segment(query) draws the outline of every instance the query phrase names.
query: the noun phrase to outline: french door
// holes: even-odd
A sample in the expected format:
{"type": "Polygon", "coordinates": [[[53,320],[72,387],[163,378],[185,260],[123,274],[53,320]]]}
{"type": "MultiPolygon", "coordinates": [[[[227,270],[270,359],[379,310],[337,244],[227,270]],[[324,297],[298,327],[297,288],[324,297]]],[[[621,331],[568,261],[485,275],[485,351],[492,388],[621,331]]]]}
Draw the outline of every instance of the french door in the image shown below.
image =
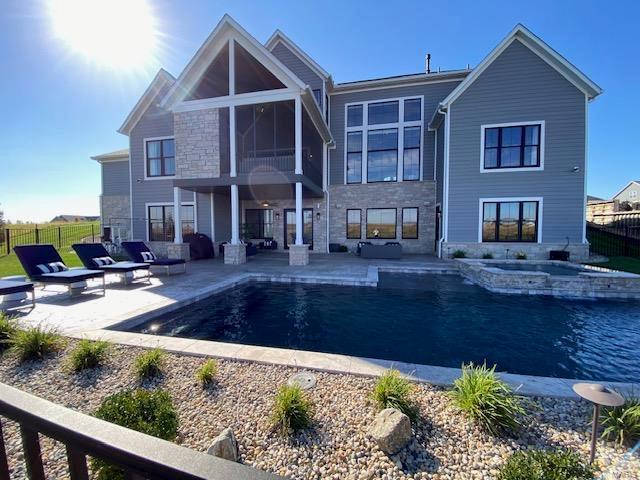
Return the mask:
{"type": "MultiPolygon", "coordinates": [[[[285,219],[284,226],[284,248],[287,249],[290,244],[295,244],[296,230],[295,209],[285,209],[284,212],[285,219]]],[[[313,208],[305,208],[303,211],[303,230],[302,234],[303,238],[303,243],[309,245],[309,249],[313,250],[313,208]]]]}

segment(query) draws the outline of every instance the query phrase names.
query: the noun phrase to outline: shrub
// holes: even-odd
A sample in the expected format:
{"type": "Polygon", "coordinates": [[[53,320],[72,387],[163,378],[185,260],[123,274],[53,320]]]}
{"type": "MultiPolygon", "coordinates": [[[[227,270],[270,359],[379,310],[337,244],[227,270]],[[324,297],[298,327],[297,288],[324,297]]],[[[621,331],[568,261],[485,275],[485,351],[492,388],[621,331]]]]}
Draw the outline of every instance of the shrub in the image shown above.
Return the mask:
{"type": "Polygon", "coordinates": [[[482,259],[493,259],[494,257],[492,253],[488,252],[482,255],[482,259]]]}
{"type": "Polygon", "coordinates": [[[640,397],[635,396],[633,392],[625,398],[625,404],[619,407],[602,407],[600,419],[601,423],[604,428],[602,434],[603,438],[611,439],[622,445],[625,444],[629,445],[633,444],[640,439],[640,397]]]}
{"type": "Polygon", "coordinates": [[[452,255],[453,258],[466,258],[467,256],[466,252],[463,250],[458,249],[460,250],[455,250],[452,255]]]}
{"type": "Polygon", "coordinates": [[[17,329],[17,324],[14,318],[1,311],[0,312],[0,350],[4,349],[8,346],[10,338],[14,334],[17,329]]]}
{"type": "Polygon", "coordinates": [[[392,369],[385,372],[377,381],[371,394],[371,397],[379,410],[387,408],[394,408],[399,410],[408,416],[412,421],[416,419],[418,411],[411,397],[414,388],[410,382],[401,376],[399,371],[392,369]]]}
{"type": "Polygon", "coordinates": [[[196,377],[199,382],[204,386],[211,384],[217,374],[218,369],[218,365],[217,360],[209,359],[197,369],[196,373],[196,377]]]}
{"type": "Polygon", "coordinates": [[[299,385],[282,385],[276,394],[273,411],[271,418],[274,428],[279,431],[283,436],[292,431],[302,430],[310,425],[313,412],[313,405],[299,385]]]}
{"type": "Polygon", "coordinates": [[[527,257],[526,253],[522,252],[517,252],[516,255],[516,259],[521,260],[526,260],[527,258],[527,257]]]}
{"type": "Polygon", "coordinates": [[[63,347],[63,342],[61,338],[54,330],[37,326],[35,327],[29,327],[25,329],[16,329],[10,334],[8,342],[12,351],[17,354],[21,362],[34,359],[41,359],[48,354],[58,351],[63,347]]]}
{"type": "Polygon", "coordinates": [[[78,342],[76,346],[69,355],[68,360],[69,367],[74,371],[80,371],[85,369],[94,368],[102,364],[107,355],[110,344],[105,341],[92,341],[85,339],[83,339],[78,342]]]}
{"type": "Polygon", "coordinates": [[[521,398],[513,394],[509,386],[495,376],[495,365],[489,369],[486,365],[476,366],[472,363],[462,366],[462,376],[454,382],[454,387],[450,394],[455,405],[488,432],[494,435],[517,430],[521,425],[518,416],[524,415],[524,409],[521,404],[521,398]]]}
{"type": "Polygon", "coordinates": [[[135,360],[135,371],[138,378],[141,379],[149,378],[161,375],[165,363],[166,355],[164,351],[159,348],[155,348],[155,349],[147,351],[139,355],[135,360]]]}
{"type": "Polygon", "coordinates": [[[583,461],[577,453],[564,450],[558,450],[550,452],[539,450],[534,450],[526,452],[520,451],[513,454],[502,467],[498,476],[498,480],[592,480],[596,472],[592,466],[583,461]]]}
{"type": "MultiPolygon", "coordinates": [[[[176,438],[178,427],[178,416],[168,392],[161,390],[150,391],[139,389],[119,392],[106,398],[94,414],[97,418],[159,438],[171,441],[176,438]]],[[[118,468],[100,459],[93,459],[92,466],[98,474],[97,478],[101,480],[124,479],[124,473],[118,468]]]]}
{"type": "Polygon", "coordinates": [[[343,252],[348,252],[348,247],[344,245],[340,245],[339,249],[337,250],[340,252],[345,253],[343,252]]]}

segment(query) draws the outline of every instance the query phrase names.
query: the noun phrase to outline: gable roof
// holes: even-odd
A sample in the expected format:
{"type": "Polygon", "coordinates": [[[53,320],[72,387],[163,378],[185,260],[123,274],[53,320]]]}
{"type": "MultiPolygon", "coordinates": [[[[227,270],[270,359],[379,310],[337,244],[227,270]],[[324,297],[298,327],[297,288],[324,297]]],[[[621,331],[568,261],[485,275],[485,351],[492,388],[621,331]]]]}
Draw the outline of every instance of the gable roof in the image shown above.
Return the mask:
{"type": "Polygon", "coordinates": [[[186,66],[160,104],[164,107],[167,107],[175,102],[183,99],[205,72],[207,68],[226,44],[228,40],[232,38],[268,69],[289,88],[297,88],[302,91],[307,86],[268,50],[226,13],[221,20],[186,66]]]}
{"type": "Polygon", "coordinates": [[[125,135],[129,135],[131,131],[151,104],[161,90],[168,84],[172,84],[175,82],[175,78],[165,70],[161,68],[134,107],[121,126],[117,131],[125,135]]]}
{"type": "Polygon", "coordinates": [[[624,187],[613,196],[612,199],[614,199],[623,192],[629,187],[634,184],[640,185],[640,180],[632,180],[624,187]]]}
{"type": "Polygon", "coordinates": [[[126,149],[122,149],[106,153],[97,155],[90,157],[91,159],[96,161],[99,163],[109,162],[116,161],[124,161],[129,159],[129,148],[124,148],[126,149]]]}
{"type": "Polygon", "coordinates": [[[542,40],[521,24],[517,24],[514,28],[472,71],[439,105],[445,109],[459,97],[500,55],[509,45],[518,40],[555,69],[577,88],[585,93],[590,100],[596,97],[602,93],[602,89],[579,70],[542,40]]]}
{"type": "Polygon", "coordinates": [[[282,43],[293,52],[310,68],[319,76],[326,80],[330,80],[331,75],[325,70],[281,31],[278,28],[267,41],[265,45],[268,50],[272,51],[278,43],[282,43]]]}

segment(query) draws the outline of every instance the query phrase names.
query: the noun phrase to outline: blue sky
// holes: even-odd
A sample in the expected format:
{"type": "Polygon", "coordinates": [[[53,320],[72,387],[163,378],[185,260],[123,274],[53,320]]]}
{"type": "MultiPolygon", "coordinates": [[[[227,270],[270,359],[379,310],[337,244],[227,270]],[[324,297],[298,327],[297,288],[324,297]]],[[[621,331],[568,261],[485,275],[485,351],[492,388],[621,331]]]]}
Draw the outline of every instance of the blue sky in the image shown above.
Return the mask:
{"type": "MultiPolygon", "coordinates": [[[[3,13],[0,19],[0,102],[3,122],[0,137],[0,207],[8,218],[35,221],[47,220],[56,214],[97,214],[100,189],[99,167],[89,156],[129,146],[127,138],[115,132],[160,66],[177,76],[225,12],[230,14],[260,41],[264,41],[279,27],[322,65],[337,82],[423,71],[425,52],[431,52],[433,68],[454,69],[476,64],[520,21],[581,69],[605,90],[603,95],[590,105],[588,193],[607,198],[632,179],[640,179],[640,156],[635,141],[640,132],[640,107],[637,23],[640,13],[639,2],[544,1],[528,2],[334,1],[315,2],[190,0],[150,2],[163,39],[157,62],[146,72],[135,73],[98,68],[72,52],[54,36],[43,0],[25,1],[11,0],[3,2],[3,13]]],[[[113,25],[113,36],[118,34],[117,25],[113,25]]]]}

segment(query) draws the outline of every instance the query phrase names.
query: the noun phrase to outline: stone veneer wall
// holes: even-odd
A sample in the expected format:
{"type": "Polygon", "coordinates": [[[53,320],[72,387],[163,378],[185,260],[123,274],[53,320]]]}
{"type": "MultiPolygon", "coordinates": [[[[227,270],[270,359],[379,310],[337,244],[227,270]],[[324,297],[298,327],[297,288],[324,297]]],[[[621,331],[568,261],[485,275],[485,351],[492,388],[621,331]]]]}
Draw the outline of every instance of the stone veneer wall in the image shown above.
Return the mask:
{"type": "Polygon", "coordinates": [[[434,181],[425,181],[421,182],[404,182],[346,185],[333,185],[329,187],[330,221],[330,242],[345,245],[351,249],[355,249],[359,241],[369,241],[382,244],[388,241],[397,241],[402,244],[404,252],[427,254],[435,252],[435,204],[436,186],[434,181]],[[366,212],[367,208],[396,208],[397,212],[396,221],[396,239],[366,239],[366,212]],[[419,208],[418,217],[418,239],[402,239],[402,208],[415,207],[419,208]],[[361,239],[346,239],[346,209],[361,209],[361,239]]]}
{"type": "Polygon", "coordinates": [[[100,199],[100,206],[102,225],[103,227],[108,226],[112,227],[112,235],[120,235],[121,240],[128,240],[130,236],[131,221],[130,198],[128,195],[103,195],[100,199]]]}
{"type": "Polygon", "coordinates": [[[220,176],[220,150],[219,127],[220,117],[218,109],[207,109],[195,111],[174,113],[174,128],[176,164],[176,178],[211,178],[220,176]]]}
{"type": "Polygon", "coordinates": [[[465,251],[468,258],[480,258],[486,253],[491,253],[495,259],[501,259],[507,258],[507,249],[509,250],[508,254],[510,259],[515,259],[517,252],[523,252],[527,255],[527,259],[538,260],[548,260],[550,250],[568,250],[570,253],[570,260],[586,260],[589,256],[589,244],[568,244],[542,243],[538,244],[516,243],[475,243],[453,242],[443,242],[442,258],[450,258],[454,251],[459,250],[465,251]]]}

